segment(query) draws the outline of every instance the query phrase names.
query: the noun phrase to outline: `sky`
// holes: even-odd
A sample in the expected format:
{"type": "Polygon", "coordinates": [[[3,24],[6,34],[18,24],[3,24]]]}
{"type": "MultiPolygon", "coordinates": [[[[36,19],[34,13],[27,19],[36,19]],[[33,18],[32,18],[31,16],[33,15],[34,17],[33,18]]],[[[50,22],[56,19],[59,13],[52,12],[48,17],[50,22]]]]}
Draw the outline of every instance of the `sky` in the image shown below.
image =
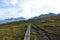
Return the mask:
{"type": "Polygon", "coordinates": [[[52,12],[56,14],[60,13],[60,0],[0,0],[0,20],[1,20],[9,18],[13,18],[22,17],[28,18],[36,16],[43,14],[48,14],[46,13],[52,12]]]}

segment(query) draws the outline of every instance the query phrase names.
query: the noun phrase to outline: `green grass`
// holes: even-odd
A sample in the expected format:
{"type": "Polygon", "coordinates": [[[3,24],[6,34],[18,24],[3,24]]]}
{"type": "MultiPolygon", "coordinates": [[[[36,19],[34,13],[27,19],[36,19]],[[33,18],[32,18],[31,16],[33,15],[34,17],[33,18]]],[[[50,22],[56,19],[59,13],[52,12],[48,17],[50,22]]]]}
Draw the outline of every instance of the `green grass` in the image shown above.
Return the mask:
{"type": "Polygon", "coordinates": [[[0,40],[23,40],[26,29],[26,24],[22,22],[21,23],[17,22],[18,23],[9,23],[0,25],[0,40]]]}
{"type": "MultiPolygon", "coordinates": [[[[2,24],[0,24],[0,40],[23,40],[24,36],[27,26],[26,22],[27,23],[32,23],[32,22],[36,24],[36,25],[45,29],[45,31],[46,31],[50,34],[48,35],[54,39],[52,40],[59,40],[60,34],[60,16],[53,16],[55,17],[43,18],[35,19],[31,20],[27,20],[18,22],[14,22],[2,24]]],[[[40,38],[42,38],[40,34],[40,36],[38,35],[36,36],[38,36],[37,40],[43,40],[40,38]]],[[[34,37],[32,33],[31,35],[31,40],[33,40],[33,36],[34,37]]]]}

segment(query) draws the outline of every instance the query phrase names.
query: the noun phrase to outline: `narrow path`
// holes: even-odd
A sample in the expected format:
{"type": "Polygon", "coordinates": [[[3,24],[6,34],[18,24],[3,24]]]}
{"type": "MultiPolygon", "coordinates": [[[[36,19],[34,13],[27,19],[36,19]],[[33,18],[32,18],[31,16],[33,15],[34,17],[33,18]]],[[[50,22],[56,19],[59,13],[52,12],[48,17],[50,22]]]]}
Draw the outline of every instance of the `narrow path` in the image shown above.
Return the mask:
{"type": "Polygon", "coordinates": [[[24,38],[24,40],[30,40],[30,33],[32,32],[36,35],[34,35],[34,40],[38,40],[36,39],[37,37],[36,32],[38,35],[41,33],[43,34],[41,34],[42,36],[42,40],[50,40],[50,39],[46,32],[42,29],[36,26],[36,28],[32,27],[31,26],[33,25],[29,24],[26,31],[24,38]],[[39,33],[37,33],[37,32],[38,32],[39,33]],[[35,33],[34,33],[34,32],[35,32],[35,33]]]}
{"type": "Polygon", "coordinates": [[[30,33],[31,25],[29,23],[27,30],[25,34],[24,40],[30,40],[30,33]]]}

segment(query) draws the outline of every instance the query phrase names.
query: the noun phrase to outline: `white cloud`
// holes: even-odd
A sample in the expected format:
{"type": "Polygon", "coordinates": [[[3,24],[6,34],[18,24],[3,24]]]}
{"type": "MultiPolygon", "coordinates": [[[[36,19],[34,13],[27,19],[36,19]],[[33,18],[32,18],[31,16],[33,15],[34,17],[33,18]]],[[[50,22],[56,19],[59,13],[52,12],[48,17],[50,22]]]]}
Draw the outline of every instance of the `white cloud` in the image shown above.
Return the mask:
{"type": "Polygon", "coordinates": [[[17,0],[11,0],[10,3],[14,5],[15,4],[17,3],[17,0]]]}
{"type": "Polygon", "coordinates": [[[60,0],[30,0],[21,4],[21,8],[23,8],[24,9],[25,13],[24,13],[25,15],[31,15],[28,17],[28,16],[26,16],[28,19],[29,17],[36,16],[41,14],[46,14],[46,13],[53,12],[53,13],[56,13],[56,14],[60,12],[59,10],[60,10],[60,5],[59,4],[60,4],[60,0]],[[34,12],[31,12],[31,11],[33,9],[34,12]],[[48,5],[46,6],[46,5],[48,5]],[[46,6],[46,7],[45,6],[46,6]],[[47,6],[48,6],[48,7],[47,6]],[[43,7],[43,8],[42,8],[43,7]]]}
{"type": "Polygon", "coordinates": [[[60,12],[60,7],[59,3],[60,5],[60,0],[4,0],[3,2],[5,3],[4,6],[8,6],[9,7],[9,5],[10,5],[14,6],[10,8],[7,8],[0,9],[0,17],[3,17],[4,15],[5,18],[10,17],[17,17],[22,16],[26,18],[31,18],[29,17],[37,16],[41,14],[45,14],[51,12],[57,13],[56,14],[60,12]],[[1,13],[2,13],[2,14],[1,15],[1,13]],[[7,15],[9,16],[6,16],[7,15]]]}
{"type": "Polygon", "coordinates": [[[21,17],[20,11],[18,14],[18,10],[21,11],[21,10],[13,8],[8,8],[10,9],[1,9],[0,12],[0,18],[2,19],[9,18],[14,17],[12,18],[21,17]]]}

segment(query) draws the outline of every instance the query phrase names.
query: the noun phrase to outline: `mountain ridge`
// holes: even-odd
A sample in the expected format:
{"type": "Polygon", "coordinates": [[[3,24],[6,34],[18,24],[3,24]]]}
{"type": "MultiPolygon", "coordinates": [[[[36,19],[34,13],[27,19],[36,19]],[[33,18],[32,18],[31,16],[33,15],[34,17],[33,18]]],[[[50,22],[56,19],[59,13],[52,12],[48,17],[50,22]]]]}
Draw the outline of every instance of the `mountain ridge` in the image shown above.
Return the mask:
{"type": "MultiPolygon", "coordinates": [[[[5,38],[7,40],[16,40],[14,39],[19,40],[23,40],[28,26],[28,23],[33,23],[39,27],[39,28],[43,28],[47,33],[51,39],[52,40],[60,40],[60,14],[59,16],[55,16],[46,18],[41,18],[30,20],[25,20],[17,22],[13,22],[4,24],[0,24],[0,36],[1,36],[0,40],[3,40],[5,38]]],[[[37,35],[37,40],[42,40],[42,38],[41,34],[39,35],[37,35]]],[[[34,38],[34,34],[30,33],[32,34],[29,36],[31,36],[31,40],[35,39],[34,38]]],[[[37,27],[35,26],[34,26],[35,28],[37,27]]]]}
{"type": "MultiPolygon", "coordinates": [[[[17,17],[19,18],[10,18],[3,20],[0,21],[0,25],[2,23],[11,22],[18,21],[27,20],[26,18],[22,17],[17,17]]],[[[50,13],[46,14],[41,14],[41,15],[30,18],[28,20],[30,19],[34,19],[41,18],[45,18],[55,16],[60,15],[60,13],[58,14],[53,13],[50,13]]]]}
{"type": "Polygon", "coordinates": [[[22,17],[18,17],[20,18],[10,18],[3,20],[0,21],[0,25],[2,23],[10,22],[19,21],[26,20],[26,18],[22,17]]]}
{"type": "Polygon", "coordinates": [[[30,18],[31,19],[43,18],[45,18],[55,16],[60,15],[60,13],[58,14],[53,13],[50,13],[46,14],[41,14],[41,15],[30,18]]]}

